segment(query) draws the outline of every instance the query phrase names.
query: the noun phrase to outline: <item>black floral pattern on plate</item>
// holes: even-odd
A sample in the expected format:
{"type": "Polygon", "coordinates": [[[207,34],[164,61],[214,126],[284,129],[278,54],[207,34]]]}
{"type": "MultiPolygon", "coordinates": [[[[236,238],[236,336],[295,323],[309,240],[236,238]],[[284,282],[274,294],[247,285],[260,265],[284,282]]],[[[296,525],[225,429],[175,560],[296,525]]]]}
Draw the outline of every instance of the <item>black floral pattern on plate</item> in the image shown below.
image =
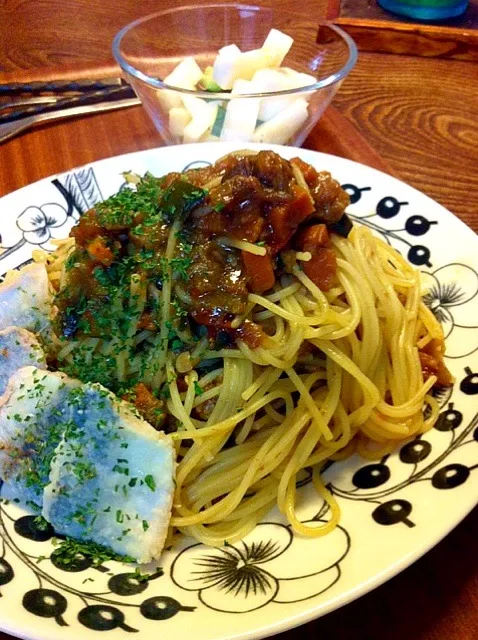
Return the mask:
{"type": "Polygon", "coordinates": [[[466,305],[475,299],[478,294],[478,272],[468,265],[454,262],[436,269],[432,272],[426,272],[422,274],[422,284],[428,290],[423,298],[424,302],[442,325],[447,341],[447,358],[456,359],[470,356],[478,350],[478,324],[471,324],[466,305]]]}
{"type": "MultiPolygon", "coordinates": [[[[86,168],[66,175],[63,179],[53,179],[52,183],[64,198],[66,207],[62,204],[52,202],[41,205],[35,205],[29,206],[20,213],[16,220],[16,225],[22,236],[13,244],[7,247],[1,246],[0,261],[16,252],[27,244],[47,250],[52,248],[49,242],[52,238],[61,238],[66,236],[69,229],[65,228],[68,223],[76,222],[81,214],[91,208],[98,202],[104,200],[93,168],[86,168]]],[[[0,235],[0,246],[3,241],[0,235]]]]}
{"type": "MultiPolygon", "coordinates": [[[[350,551],[350,535],[341,525],[328,535],[335,538],[323,554],[305,553],[308,549],[312,550],[313,539],[303,539],[293,534],[289,526],[273,522],[257,524],[256,529],[243,540],[233,545],[211,548],[201,544],[194,544],[187,547],[176,556],[171,567],[171,578],[176,585],[187,591],[197,591],[199,600],[210,609],[227,613],[245,613],[259,609],[273,602],[285,604],[310,599],[328,590],[339,580],[341,573],[340,564],[350,551]],[[297,585],[301,581],[301,594],[298,598],[297,585]],[[298,562],[298,556],[303,560],[298,562]]],[[[320,513],[307,523],[312,526],[316,521],[318,527],[324,523],[320,513]]]]}
{"type": "MultiPolygon", "coordinates": [[[[431,267],[431,252],[429,247],[421,244],[413,244],[405,237],[404,233],[415,237],[425,235],[430,229],[432,225],[438,224],[437,221],[430,221],[422,215],[413,215],[408,217],[403,228],[392,230],[386,229],[377,221],[372,221],[372,217],[385,220],[394,218],[401,213],[402,208],[410,204],[405,201],[401,201],[393,196],[385,196],[376,203],[374,213],[367,215],[356,216],[352,214],[350,216],[353,220],[361,223],[380,235],[391,245],[392,239],[397,246],[403,244],[408,247],[407,258],[413,265],[431,267]]],[[[363,191],[371,191],[372,187],[359,187],[348,183],[341,186],[350,194],[351,204],[355,204],[361,199],[363,191]]]]}
{"type": "Polygon", "coordinates": [[[130,603],[123,602],[114,597],[132,598],[148,590],[151,583],[164,575],[160,567],[146,573],[125,570],[125,566],[115,562],[93,567],[90,559],[80,555],[76,562],[66,565],[57,562],[55,547],[50,544],[55,532],[32,516],[22,516],[16,519],[9,513],[8,504],[4,503],[0,508],[0,586],[9,584],[15,576],[11,563],[6,558],[7,549],[23,563],[22,571],[30,571],[40,587],[25,592],[22,602],[24,609],[35,616],[53,619],[59,626],[69,626],[73,623],[68,611],[74,599],[85,605],[77,615],[77,619],[82,625],[94,630],[111,630],[119,628],[129,632],[139,631],[126,623],[126,612],[135,608],[143,617],[152,620],[165,620],[182,611],[191,612],[195,610],[194,606],[185,605],[168,595],[158,595],[130,603]],[[42,553],[34,554],[21,549],[21,537],[42,545],[42,553]],[[78,573],[88,574],[77,588],[60,575],[78,573]],[[97,593],[90,588],[100,580],[102,589],[97,593]],[[118,574],[111,570],[119,567],[118,574]],[[98,577],[91,577],[95,572],[98,577]]]}

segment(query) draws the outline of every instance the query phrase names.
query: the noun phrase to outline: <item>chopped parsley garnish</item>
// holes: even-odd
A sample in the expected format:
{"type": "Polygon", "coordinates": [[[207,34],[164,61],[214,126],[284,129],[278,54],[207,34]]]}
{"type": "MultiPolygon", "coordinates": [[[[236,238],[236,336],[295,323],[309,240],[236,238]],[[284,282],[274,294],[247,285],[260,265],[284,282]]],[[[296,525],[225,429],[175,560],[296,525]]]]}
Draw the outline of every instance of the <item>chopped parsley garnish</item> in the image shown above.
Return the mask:
{"type": "MultiPolygon", "coordinates": [[[[187,305],[175,298],[174,288],[179,282],[187,283],[191,276],[196,239],[185,224],[176,233],[176,245],[173,255],[165,255],[172,223],[178,228],[194,208],[202,204],[208,195],[207,191],[174,174],[157,179],[149,173],[140,178],[128,172],[126,176],[128,183],[120,191],[85,214],[71,234],[75,239],[75,250],[68,256],[65,283],[53,301],[58,310],[55,320],[55,333],[64,338],[66,342],[79,341],[58,364],[60,370],[84,382],[98,382],[123,398],[141,382],[155,380],[156,394],[164,376],[154,352],[166,347],[177,354],[184,349],[183,332],[189,330],[187,305]],[[173,283],[173,293],[170,305],[170,317],[177,330],[170,329],[167,342],[156,340],[161,331],[161,319],[164,315],[162,290],[169,279],[173,283]],[[134,372],[120,377],[118,362],[135,362],[134,372]],[[134,342],[140,333],[143,339],[134,342]],[[83,341],[83,337],[97,339],[83,341]]],[[[79,480],[94,478],[94,470],[79,463],[75,472],[79,480]]],[[[118,464],[113,471],[127,475],[127,467],[118,464]]]]}
{"type": "Polygon", "coordinates": [[[55,563],[67,569],[76,565],[79,557],[91,558],[93,566],[99,566],[108,561],[118,561],[126,563],[130,563],[136,560],[129,556],[122,556],[103,546],[92,542],[82,542],[68,538],[60,541],[54,552],[55,556],[55,563]]]}
{"type": "Polygon", "coordinates": [[[117,227],[119,226],[125,228],[132,226],[136,214],[141,213],[149,216],[153,216],[158,214],[160,210],[160,199],[162,192],[160,182],[148,172],[137,184],[135,189],[125,188],[115,195],[109,198],[105,201],[96,205],[96,211],[100,225],[106,228],[117,227]]]}
{"type": "Polygon", "coordinates": [[[38,530],[43,531],[47,530],[50,526],[48,522],[43,518],[44,517],[40,515],[35,517],[33,521],[35,525],[35,526],[38,530]]]}
{"type": "Polygon", "coordinates": [[[187,281],[187,270],[191,265],[193,261],[189,258],[173,258],[169,260],[169,264],[174,276],[175,276],[184,281],[187,281]]]}
{"type": "Polygon", "coordinates": [[[166,325],[168,332],[167,336],[169,343],[169,347],[172,351],[177,352],[181,351],[184,347],[184,343],[178,335],[171,322],[167,320],[166,325]]]}
{"type": "Polygon", "coordinates": [[[156,489],[156,484],[154,479],[152,475],[150,474],[149,474],[145,476],[144,481],[146,485],[150,488],[150,490],[154,492],[156,489]]]}
{"type": "Polygon", "coordinates": [[[175,318],[179,320],[180,319],[186,316],[187,316],[187,311],[183,306],[178,300],[175,300],[171,301],[171,306],[174,312],[175,318]]]}
{"type": "Polygon", "coordinates": [[[175,339],[171,341],[170,346],[171,350],[174,352],[179,352],[184,347],[184,343],[178,338],[175,338],[175,339]]]}
{"type": "Polygon", "coordinates": [[[195,393],[196,396],[199,396],[203,395],[204,391],[198,382],[199,381],[194,381],[194,385],[195,393]]]}

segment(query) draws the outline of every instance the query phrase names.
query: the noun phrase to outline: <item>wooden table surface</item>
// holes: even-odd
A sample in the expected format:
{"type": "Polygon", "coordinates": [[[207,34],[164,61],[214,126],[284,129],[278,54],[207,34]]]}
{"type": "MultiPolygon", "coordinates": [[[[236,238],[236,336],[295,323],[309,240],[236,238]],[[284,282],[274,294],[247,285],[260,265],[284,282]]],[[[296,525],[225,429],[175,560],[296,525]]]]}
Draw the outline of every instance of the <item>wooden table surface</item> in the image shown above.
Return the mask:
{"type": "MultiPolygon", "coordinates": [[[[391,172],[441,203],[476,231],[478,226],[478,68],[474,63],[382,54],[364,54],[334,100],[335,109],[326,114],[307,142],[307,146],[357,160],[391,172]]],[[[397,577],[359,600],[319,620],[277,636],[281,640],[331,638],[338,640],[475,640],[478,636],[478,514],[476,510],[431,552],[397,577]]],[[[155,0],[104,0],[97,2],[86,0],[4,0],[0,5],[0,82],[24,81],[49,78],[117,74],[110,52],[110,42],[115,32],[127,22],[169,4],[155,0]]],[[[123,111],[86,117],[38,128],[0,146],[0,196],[43,177],[92,161],[122,153],[154,147],[162,143],[142,108],[136,107],[123,111]]],[[[303,0],[301,6],[315,25],[324,11],[324,0],[303,0]]],[[[288,0],[276,0],[275,4],[289,5],[288,0]]],[[[7,640],[10,636],[0,633],[0,640],[7,640]]]]}

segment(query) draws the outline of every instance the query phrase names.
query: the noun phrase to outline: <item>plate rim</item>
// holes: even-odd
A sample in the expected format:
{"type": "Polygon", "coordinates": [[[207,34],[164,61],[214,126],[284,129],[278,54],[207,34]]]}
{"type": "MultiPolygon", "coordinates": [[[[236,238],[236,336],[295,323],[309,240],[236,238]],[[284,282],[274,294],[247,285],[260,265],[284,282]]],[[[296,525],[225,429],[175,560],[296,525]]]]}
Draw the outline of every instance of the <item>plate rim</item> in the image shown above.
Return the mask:
{"type": "Polygon", "coordinates": [[[244,150],[247,143],[247,149],[268,150],[276,151],[279,155],[281,150],[297,150],[297,154],[304,153],[323,158],[332,158],[348,164],[363,168],[379,176],[384,176],[399,184],[403,184],[409,189],[432,202],[434,206],[439,207],[443,213],[449,216],[469,233],[470,231],[478,241],[478,234],[459,217],[425,192],[407,183],[399,177],[382,170],[345,157],[317,150],[300,147],[293,147],[288,145],[270,144],[257,142],[243,143],[220,141],[218,142],[207,142],[156,146],[148,149],[133,151],[114,155],[84,163],[59,172],[53,173],[0,196],[0,201],[24,190],[39,186],[43,182],[48,183],[53,179],[62,177],[68,174],[123,158],[145,155],[149,155],[166,150],[184,149],[189,150],[200,148],[213,149],[218,147],[227,148],[233,151],[244,150]]]}
{"type": "MultiPolygon", "coordinates": [[[[385,583],[406,569],[436,546],[447,536],[471,513],[478,503],[478,493],[475,502],[460,508],[460,514],[440,530],[439,535],[425,541],[411,551],[366,580],[360,582],[353,587],[339,593],[322,604],[310,604],[297,613],[283,617],[265,625],[237,634],[220,635],[221,640],[232,640],[239,637],[243,640],[257,640],[298,627],[321,617],[350,603],[385,583]]],[[[353,167],[365,168],[375,179],[384,176],[398,185],[403,185],[431,203],[435,210],[439,209],[446,218],[461,227],[461,233],[465,233],[478,246],[478,235],[460,218],[425,193],[395,176],[353,160],[315,150],[260,143],[227,143],[219,143],[221,149],[238,150],[245,147],[258,150],[271,149],[279,153],[284,150],[296,150],[298,155],[304,154],[321,159],[330,158],[353,167]]],[[[184,145],[162,146],[120,154],[92,161],[40,179],[1,196],[0,202],[15,197],[23,191],[41,188],[52,180],[86,168],[104,166],[113,161],[135,157],[152,156],[156,153],[174,152],[179,149],[193,152],[192,158],[200,148],[209,153],[213,150],[219,150],[217,142],[184,145]]],[[[53,627],[45,634],[33,633],[35,617],[29,627],[32,632],[10,626],[0,619],[0,631],[27,640],[54,640],[66,637],[62,628],[53,627]]],[[[172,638],[176,639],[176,632],[172,632],[172,638]]],[[[185,626],[178,624],[178,629],[185,626]]],[[[69,627],[72,631],[76,625],[69,627]]],[[[224,154],[216,153],[218,157],[224,154]]]]}

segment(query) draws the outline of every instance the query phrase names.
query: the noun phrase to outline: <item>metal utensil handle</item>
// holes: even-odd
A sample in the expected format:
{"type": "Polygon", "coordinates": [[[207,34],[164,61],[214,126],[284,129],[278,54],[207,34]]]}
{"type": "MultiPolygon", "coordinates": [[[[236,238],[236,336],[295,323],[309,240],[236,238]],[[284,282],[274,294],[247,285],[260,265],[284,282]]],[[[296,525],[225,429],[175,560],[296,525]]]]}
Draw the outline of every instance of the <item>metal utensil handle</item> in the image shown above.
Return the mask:
{"type": "Polygon", "coordinates": [[[95,80],[88,79],[84,80],[65,80],[41,81],[26,83],[20,83],[0,84],[0,96],[21,94],[28,93],[53,93],[80,92],[100,90],[123,85],[124,81],[120,77],[95,80]]]}
{"type": "Polygon", "coordinates": [[[43,105],[34,105],[25,107],[17,111],[13,111],[7,114],[0,115],[0,124],[13,122],[29,116],[43,114],[62,109],[101,102],[108,100],[131,98],[135,95],[132,89],[128,86],[119,86],[86,93],[79,96],[70,97],[58,100],[54,103],[43,105]]]}
{"type": "Polygon", "coordinates": [[[12,122],[0,124],[0,143],[19,134],[21,132],[37,124],[50,120],[63,119],[75,116],[104,112],[134,106],[140,104],[140,100],[136,97],[127,99],[81,106],[45,113],[35,115],[12,122]]]}

